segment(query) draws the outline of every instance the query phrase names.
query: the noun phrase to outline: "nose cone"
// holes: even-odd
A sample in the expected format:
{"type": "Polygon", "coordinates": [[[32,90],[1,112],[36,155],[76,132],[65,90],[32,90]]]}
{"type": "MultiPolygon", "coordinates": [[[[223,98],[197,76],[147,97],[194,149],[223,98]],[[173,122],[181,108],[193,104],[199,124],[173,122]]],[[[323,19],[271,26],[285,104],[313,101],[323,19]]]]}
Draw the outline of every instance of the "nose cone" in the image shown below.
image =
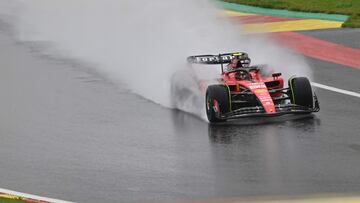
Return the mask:
{"type": "Polygon", "coordinates": [[[266,112],[267,113],[272,114],[270,113],[275,113],[275,107],[272,99],[267,89],[268,88],[260,88],[253,91],[255,95],[256,95],[259,101],[260,101],[266,112]]]}

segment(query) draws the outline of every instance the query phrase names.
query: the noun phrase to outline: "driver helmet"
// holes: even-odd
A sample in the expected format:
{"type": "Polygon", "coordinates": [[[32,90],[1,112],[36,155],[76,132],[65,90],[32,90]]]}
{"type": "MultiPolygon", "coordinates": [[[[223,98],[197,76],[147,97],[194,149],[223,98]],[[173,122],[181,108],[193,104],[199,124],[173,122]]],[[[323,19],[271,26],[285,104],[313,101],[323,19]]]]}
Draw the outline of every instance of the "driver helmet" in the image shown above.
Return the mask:
{"type": "Polygon", "coordinates": [[[240,70],[236,72],[235,77],[237,80],[246,80],[250,79],[249,73],[245,70],[240,70]]]}

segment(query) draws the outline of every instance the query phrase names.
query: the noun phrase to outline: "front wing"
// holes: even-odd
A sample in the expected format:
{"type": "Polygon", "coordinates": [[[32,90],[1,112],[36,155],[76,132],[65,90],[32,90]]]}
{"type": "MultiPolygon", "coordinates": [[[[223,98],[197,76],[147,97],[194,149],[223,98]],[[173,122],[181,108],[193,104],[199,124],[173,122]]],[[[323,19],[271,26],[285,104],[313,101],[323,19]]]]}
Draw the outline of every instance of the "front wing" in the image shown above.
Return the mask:
{"type": "Polygon", "coordinates": [[[278,116],[288,114],[305,114],[314,112],[318,112],[320,110],[319,103],[315,94],[314,99],[314,107],[312,108],[307,107],[293,104],[281,104],[275,105],[275,108],[276,112],[272,113],[266,113],[266,112],[262,106],[250,107],[243,107],[224,114],[219,114],[217,115],[219,119],[233,119],[247,117],[267,117],[278,116]]]}

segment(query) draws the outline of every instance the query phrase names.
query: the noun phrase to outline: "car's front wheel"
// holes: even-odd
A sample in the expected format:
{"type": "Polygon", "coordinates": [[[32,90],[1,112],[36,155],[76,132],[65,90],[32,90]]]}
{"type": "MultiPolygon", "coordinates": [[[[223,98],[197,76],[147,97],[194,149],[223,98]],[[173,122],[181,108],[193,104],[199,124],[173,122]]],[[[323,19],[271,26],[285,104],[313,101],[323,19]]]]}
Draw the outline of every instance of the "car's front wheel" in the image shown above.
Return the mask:
{"type": "Polygon", "coordinates": [[[205,102],[207,117],[210,123],[212,123],[223,122],[227,120],[225,118],[221,118],[221,114],[222,115],[229,112],[230,110],[230,103],[229,92],[227,87],[223,85],[212,85],[207,88],[206,95],[206,104],[205,102]]]}
{"type": "Polygon", "coordinates": [[[312,109],[313,107],[313,93],[311,85],[309,80],[305,77],[295,77],[289,79],[289,87],[291,92],[290,96],[290,100],[292,104],[294,104],[310,108],[312,109]]]}

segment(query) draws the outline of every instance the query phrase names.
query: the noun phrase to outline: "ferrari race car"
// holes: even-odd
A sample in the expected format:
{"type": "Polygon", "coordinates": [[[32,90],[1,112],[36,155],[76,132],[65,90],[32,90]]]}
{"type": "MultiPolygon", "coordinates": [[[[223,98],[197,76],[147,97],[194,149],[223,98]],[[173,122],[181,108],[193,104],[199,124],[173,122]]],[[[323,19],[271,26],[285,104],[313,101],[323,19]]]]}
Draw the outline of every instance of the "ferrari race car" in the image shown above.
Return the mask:
{"type": "Polygon", "coordinates": [[[210,123],[224,122],[229,119],[234,119],[253,116],[275,116],[287,114],[306,114],[319,111],[320,109],[318,100],[316,95],[313,91],[309,80],[305,77],[292,77],[288,79],[288,87],[284,87],[284,80],[281,73],[271,73],[267,74],[258,66],[249,66],[250,60],[247,53],[230,53],[215,55],[205,55],[191,56],[187,58],[188,64],[194,64],[221,65],[221,76],[216,80],[217,84],[207,85],[204,90],[206,114],[210,123]],[[238,59],[244,66],[228,69],[234,58],[238,59]],[[229,64],[225,68],[223,64],[229,64]]]}

